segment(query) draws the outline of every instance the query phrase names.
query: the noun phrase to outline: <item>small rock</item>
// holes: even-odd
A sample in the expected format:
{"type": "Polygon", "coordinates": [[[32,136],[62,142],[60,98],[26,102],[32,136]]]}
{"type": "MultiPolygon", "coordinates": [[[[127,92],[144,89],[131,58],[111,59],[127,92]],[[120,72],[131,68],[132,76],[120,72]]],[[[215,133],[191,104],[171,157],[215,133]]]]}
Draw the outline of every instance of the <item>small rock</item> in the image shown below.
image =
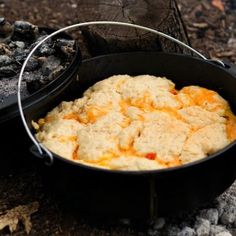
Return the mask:
{"type": "Polygon", "coordinates": [[[25,43],[21,41],[11,41],[11,44],[10,42],[9,47],[13,48],[17,48],[17,47],[21,49],[23,49],[25,47],[25,43]]]}
{"type": "Polygon", "coordinates": [[[229,224],[233,224],[236,219],[236,207],[231,205],[229,206],[227,206],[224,210],[223,214],[221,216],[220,221],[224,224],[228,225],[229,224]]]}
{"type": "Polygon", "coordinates": [[[0,55],[0,66],[6,66],[13,63],[15,61],[13,59],[6,55],[0,55]]]}
{"type": "Polygon", "coordinates": [[[42,67],[42,71],[43,75],[47,76],[60,65],[61,61],[60,63],[60,59],[52,55],[53,56],[49,56],[45,62],[43,63],[42,67]]]}
{"type": "Polygon", "coordinates": [[[14,26],[14,30],[13,39],[15,38],[19,38],[29,40],[33,40],[37,37],[38,33],[38,27],[26,21],[15,21],[14,26]]]}
{"type": "Polygon", "coordinates": [[[224,200],[219,199],[218,201],[217,210],[218,208],[219,217],[223,214],[225,206],[227,205],[226,201],[224,200]]]}
{"type": "Polygon", "coordinates": [[[218,210],[214,208],[210,208],[212,209],[205,209],[200,212],[200,217],[205,219],[209,220],[211,224],[215,224],[215,226],[218,222],[219,216],[218,210]]]}
{"type": "Polygon", "coordinates": [[[225,200],[222,209],[222,213],[220,219],[220,221],[224,224],[228,225],[229,224],[233,224],[236,219],[236,197],[231,195],[227,197],[227,200],[225,200]]]}
{"type": "Polygon", "coordinates": [[[232,236],[232,234],[228,232],[222,232],[215,235],[216,236],[232,236]]]}
{"type": "Polygon", "coordinates": [[[15,44],[18,48],[22,48],[22,50],[25,46],[25,43],[21,41],[16,41],[15,44]]]}
{"type": "Polygon", "coordinates": [[[158,230],[164,227],[165,223],[165,219],[163,218],[157,218],[154,222],[153,228],[156,230],[158,230]]]}
{"type": "Polygon", "coordinates": [[[188,227],[184,227],[177,235],[178,236],[195,236],[196,234],[195,230],[192,228],[188,227]]]}
{"type": "Polygon", "coordinates": [[[209,236],[210,230],[210,222],[209,220],[198,217],[197,218],[197,219],[195,223],[195,226],[194,227],[197,233],[197,236],[209,236]]]}
{"type": "Polygon", "coordinates": [[[214,236],[219,233],[226,231],[226,228],[224,226],[218,225],[211,225],[210,232],[210,236],[214,236]]]}
{"type": "Polygon", "coordinates": [[[62,54],[68,58],[70,58],[75,52],[75,47],[74,49],[75,43],[75,41],[73,40],[61,39],[57,39],[55,44],[55,48],[61,52],[62,54]]]}

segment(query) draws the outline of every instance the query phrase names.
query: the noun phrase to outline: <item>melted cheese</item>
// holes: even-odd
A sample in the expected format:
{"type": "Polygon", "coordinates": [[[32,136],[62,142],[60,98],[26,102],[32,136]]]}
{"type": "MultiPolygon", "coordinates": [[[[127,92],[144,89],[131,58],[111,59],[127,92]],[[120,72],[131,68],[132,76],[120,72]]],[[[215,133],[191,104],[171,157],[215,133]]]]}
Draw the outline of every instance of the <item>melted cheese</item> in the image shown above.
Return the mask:
{"type": "Polygon", "coordinates": [[[236,139],[236,119],[227,102],[216,92],[196,86],[184,87],[179,91],[174,88],[175,84],[168,79],[146,75],[133,77],[126,75],[120,75],[111,77],[97,83],[86,91],[83,98],[77,99],[73,102],[63,102],[46,116],[33,124],[37,131],[36,138],[51,150],[64,157],[87,165],[110,169],[135,170],[142,170],[165,168],[181,165],[204,157],[222,148],[236,139]]]}

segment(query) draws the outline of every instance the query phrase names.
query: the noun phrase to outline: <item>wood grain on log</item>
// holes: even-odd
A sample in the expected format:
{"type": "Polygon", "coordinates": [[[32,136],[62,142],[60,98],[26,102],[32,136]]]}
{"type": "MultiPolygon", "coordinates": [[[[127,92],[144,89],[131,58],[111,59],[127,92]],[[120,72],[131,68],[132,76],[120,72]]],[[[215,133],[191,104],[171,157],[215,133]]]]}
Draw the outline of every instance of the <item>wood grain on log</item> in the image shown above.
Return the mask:
{"type": "MultiPolygon", "coordinates": [[[[189,43],[186,32],[179,13],[175,0],[125,0],[80,0],[78,7],[78,18],[79,22],[103,20],[118,21],[138,24],[162,31],[175,37],[186,43],[189,43]]],[[[115,52],[145,50],[151,50],[173,52],[184,52],[183,48],[180,48],[175,44],[167,40],[145,31],[122,26],[90,26],[92,27],[82,28],[82,31],[85,37],[90,52],[92,56],[115,52]]]]}

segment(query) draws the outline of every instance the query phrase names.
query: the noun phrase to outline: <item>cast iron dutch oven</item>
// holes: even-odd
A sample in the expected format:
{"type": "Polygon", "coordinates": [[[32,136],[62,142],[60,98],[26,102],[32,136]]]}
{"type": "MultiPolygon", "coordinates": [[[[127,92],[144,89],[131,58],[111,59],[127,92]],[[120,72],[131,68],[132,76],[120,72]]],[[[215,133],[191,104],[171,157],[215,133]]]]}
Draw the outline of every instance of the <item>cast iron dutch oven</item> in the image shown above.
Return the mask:
{"type": "MultiPolygon", "coordinates": [[[[111,216],[135,217],[140,218],[157,215],[162,216],[177,213],[195,208],[213,199],[228,188],[234,181],[236,177],[236,141],[216,153],[201,160],[178,167],[148,171],[117,171],[100,169],[79,164],[63,158],[41,146],[33,139],[36,145],[30,148],[34,155],[46,160],[51,163],[51,167],[44,168],[43,174],[51,189],[58,195],[72,204],[79,212],[94,216],[111,216]],[[43,148],[39,153],[36,146],[43,148]]],[[[101,56],[83,61],[79,69],[79,81],[73,83],[67,98],[72,99],[78,98],[90,86],[100,80],[112,75],[121,74],[137,75],[146,74],[166,77],[176,83],[177,88],[190,85],[198,85],[216,91],[230,103],[232,110],[236,113],[236,68],[232,65],[226,65],[222,63],[214,63],[208,60],[196,58],[184,55],[155,52],[133,52],[101,56]]],[[[54,105],[53,96],[49,93],[47,98],[38,102],[25,111],[25,123],[29,127],[28,134],[32,136],[33,131],[31,122],[45,115],[54,105]]]]}

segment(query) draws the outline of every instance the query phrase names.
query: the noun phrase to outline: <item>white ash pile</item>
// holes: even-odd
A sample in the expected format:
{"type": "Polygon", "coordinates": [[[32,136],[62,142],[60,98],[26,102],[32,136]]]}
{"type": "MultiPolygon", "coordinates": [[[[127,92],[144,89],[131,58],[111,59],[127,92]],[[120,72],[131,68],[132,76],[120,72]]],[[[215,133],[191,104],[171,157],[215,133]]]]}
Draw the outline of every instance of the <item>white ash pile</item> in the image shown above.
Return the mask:
{"type": "Polygon", "coordinates": [[[226,192],[216,199],[217,200],[208,207],[195,212],[190,215],[181,216],[181,217],[177,219],[169,218],[160,218],[153,222],[151,226],[148,231],[148,236],[236,236],[236,181],[226,192]]]}

